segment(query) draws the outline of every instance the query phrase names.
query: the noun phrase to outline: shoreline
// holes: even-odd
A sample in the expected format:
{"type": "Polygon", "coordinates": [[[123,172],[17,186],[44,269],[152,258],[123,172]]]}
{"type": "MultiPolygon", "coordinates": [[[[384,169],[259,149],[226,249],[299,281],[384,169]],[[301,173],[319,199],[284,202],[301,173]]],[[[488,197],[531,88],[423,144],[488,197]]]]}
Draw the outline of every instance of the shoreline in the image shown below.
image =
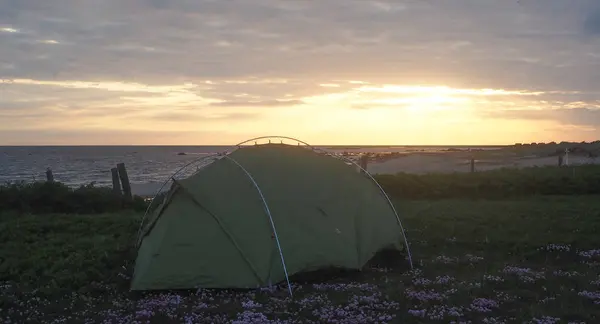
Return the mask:
{"type": "MultiPolygon", "coordinates": [[[[551,166],[558,166],[558,156],[544,156],[507,154],[507,152],[447,152],[443,153],[429,152],[423,152],[400,155],[378,162],[370,160],[367,166],[367,171],[373,174],[395,174],[401,172],[418,174],[437,173],[470,172],[470,167],[471,159],[475,160],[475,171],[486,171],[505,168],[519,168],[551,166]]],[[[568,165],[600,164],[600,159],[576,154],[573,154],[568,156],[568,165]]]]}
{"type": "MultiPolygon", "coordinates": [[[[361,155],[368,155],[367,171],[374,175],[403,173],[416,174],[441,173],[466,173],[471,171],[471,159],[475,160],[475,171],[486,171],[505,168],[519,168],[551,166],[558,166],[560,151],[555,147],[537,150],[532,147],[511,147],[502,149],[464,149],[448,148],[444,150],[415,150],[400,152],[393,152],[382,150],[377,150],[357,152],[348,151],[340,152],[344,157],[356,162],[361,155]]],[[[132,193],[145,198],[153,197],[169,176],[163,176],[150,178],[144,176],[149,182],[131,181],[132,193]]],[[[569,153],[568,165],[600,164],[600,160],[588,151],[576,150],[569,153]]],[[[110,179],[101,179],[96,187],[111,187],[110,179]]],[[[81,184],[66,182],[68,186],[77,187],[81,184]]],[[[168,183],[162,191],[168,190],[168,183]]]]}

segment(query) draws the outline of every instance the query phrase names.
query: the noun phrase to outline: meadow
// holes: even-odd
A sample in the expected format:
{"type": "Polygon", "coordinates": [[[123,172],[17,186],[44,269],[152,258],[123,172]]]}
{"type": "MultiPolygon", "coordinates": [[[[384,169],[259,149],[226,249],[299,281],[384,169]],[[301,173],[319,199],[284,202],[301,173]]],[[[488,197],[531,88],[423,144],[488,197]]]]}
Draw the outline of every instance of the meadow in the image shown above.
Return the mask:
{"type": "MultiPolygon", "coordinates": [[[[594,194],[593,169],[530,170],[536,174],[524,182],[518,175],[502,178],[499,173],[419,176],[412,179],[422,187],[407,186],[409,175],[389,176],[385,187],[392,195],[406,228],[416,269],[410,270],[406,261],[393,268],[372,268],[309,281],[294,281],[294,298],[289,297],[285,286],[252,291],[207,290],[136,293],[128,291],[135,253],[132,247],[142,214],[135,205],[127,205],[117,200],[118,211],[87,208],[85,204],[71,212],[36,208],[28,210],[17,204],[0,212],[0,323],[343,323],[597,323],[600,317],[600,198],[594,194]],[[451,190],[448,186],[476,187],[481,189],[451,190]],[[577,192],[562,192],[564,183],[577,192]],[[545,188],[531,179],[550,184],[545,188]],[[588,183],[586,191],[579,189],[582,183],[588,183]]],[[[7,186],[0,190],[0,203],[6,194],[7,186]]],[[[504,170],[505,175],[518,171],[504,170]]]]}
{"type": "Polygon", "coordinates": [[[518,168],[504,168],[480,172],[468,173],[438,173],[420,174],[404,173],[378,175],[374,176],[389,195],[406,199],[443,199],[447,198],[470,199],[490,199],[519,198],[542,195],[579,195],[600,194],[600,165],[584,165],[563,167],[549,166],[540,166],[517,169],[518,168]]]}

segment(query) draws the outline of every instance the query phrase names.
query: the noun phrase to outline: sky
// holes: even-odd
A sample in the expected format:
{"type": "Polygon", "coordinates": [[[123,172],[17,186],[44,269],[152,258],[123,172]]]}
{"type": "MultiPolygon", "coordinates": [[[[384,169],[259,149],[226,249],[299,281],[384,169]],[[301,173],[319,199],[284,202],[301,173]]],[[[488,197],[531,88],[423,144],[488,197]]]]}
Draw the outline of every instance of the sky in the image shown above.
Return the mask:
{"type": "Polygon", "coordinates": [[[0,0],[0,145],[66,145],[177,144],[190,145],[233,144],[255,136],[276,135],[295,137],[311,144],[436,145],[494,145],[520,142],[589,141],[600,139],[600,1],[594,0],[121,0],[0,0]]]}

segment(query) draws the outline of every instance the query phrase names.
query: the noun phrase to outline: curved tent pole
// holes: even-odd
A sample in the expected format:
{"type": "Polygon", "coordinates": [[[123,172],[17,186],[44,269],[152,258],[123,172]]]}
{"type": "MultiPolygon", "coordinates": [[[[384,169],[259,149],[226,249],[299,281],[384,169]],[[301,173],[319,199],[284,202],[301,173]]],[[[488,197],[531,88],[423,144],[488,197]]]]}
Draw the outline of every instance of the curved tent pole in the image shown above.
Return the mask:
{"type": "Polygon", "coordinates": [[[412,271],[413,267],[412,256],[405,231],[399,216],[391,200],[385,191],[374,177],[365,169],[355,162],[351,160],[344,157],[338,157],[358,167],[362,171],[374,182],[386,199],[388,203],[395,215],[398,223],[402,232],[403,237],[404,241],[406,247],[410,266],[412,271]]]}
{"type": "Polygon", "coordinates": [[[279,252],[283,268],[288,286],[289,293],[292,298],[293,296],[292,290],[291,286],[283,254],[278,236],[276,229],[270,210],[263,194],[258,184],[247,170],[239,163],[234,159],[226,155],[225,154],[225,158],[231,161],[239,167],[246,175],[252,182],[254,186],[258,192],[262,201],[266,212],[269,218],[276,242],[279,252]]]}
{"type": "MultiPolygon", "coordinates": [[[[227,148],[225,151],[212,154],[195,159],[191,161],[184,165],[165,180],[159,189],[155,193],[152,200],[146,209],[139,226],[137,238],[136,242],[140,242],[140,237],[142,230],[143,224],[147,217],[148,213],[154,202],[156,197],[157,197],[169,181],[173,178],[178,174],[187,168],[191,165],[201,162],[205,160],[230,153],[227,148]]],[[[310,145],[304,142],[290,137],[282,136],[261,136],[244,141],[230,147],[229,149],[235,149],[244,144],[251,141],[268,138],[282,138],[293,140],[304,144],[310,147],[310,145]]]]}
{"type": "MultiPolygon", "coordinates": [[[[305,145],[314,151],[321,152],[349,163],[357,167],[365,173],[377,186],[386,199],[393,211],[395,215],[402,232],[409,259],[409,263],[412,270],[413,266],[412,257],[404,228],[396,209],[385,191],[372,175],[355,162],[343,156],[337,155],[322,149],[317,148],[303,141],[296,138],[285,136],[260,136],[243,141],[229,148],[235,149],[244,144],[253,141],[269,138],[288,139],[305,145]]],[[[152,204],[157,196],[168,182],[168,181],[186,168],[193,164],[212,157],[221,156],[221,155],[233,161],[235,161],[226,155],[232,152],[224,151],[199,158],[192,161],[182,167],[167,179],[156,193],[151,203],[148,207],[140,224],[140,228],[138,232],[138,241],[141,231],[143,223],[152,204]]],[[[243,167],[241,168],[250,176],[243,167]]]]}
{"type": "MultiPolygon", "coordinates": [[[[138,237],[141,230],[142,226],[145,219],[151,207],[154,202],[154,200],[170,180],[185,169],[191,165],[202,161],[207,159],[212,158],[230,153],[227,149],[221,152],[215,153],[192,160],[173,173],[168,179],[164,181],[160,188],[156,191],[150,204],[147,208],[141,222],[140,227],[138,231],[138,237]]],[[[244,144],[253,141],[261,139],[270,138],[276,138],[287,139],[295,141],[303,144],[309,147],[315,149],[307,143],[297,139],[291,137],[283,136],[262,136],[243,141],[237,144],[229,147],[229,149],[235,149],[244,144]]]]}
{"type": "Polygon", "coordinates": [[[284,136],[260,136],[243,141],[235,145],[235,147],[238,147],[246,143],[257,140],[270,138],[285,139],[291,140],[305,145],[313,149],[315,149],[314,147],[307,143],[301,140],[292,137],[284,136]]]}
{"type": "MultiPolygon", "coordinates": [[[[231,153],[227,149],[221,152],[215,153],[195,159],[191,161],[184,165],[165,180],[159,189],[155,193],[151,202],[147,208],[141,221],[140,226],[138,230],[138,241],[142,228],[143,222],[144,222],[151,207],[155,199],[162,190],[171,179],[191,165],[201,162],[205,160],[219,156],[225,155],[231,153]]],[[[305,145],[312,149],[316,149],[307,143],[297,139],[291,137],[283,136],[262,136],[246,140],[235,145],[229,147],[229,149],[236,149],[240,146],[246,143],[257,140],[269,138],[274,138],[287,139],[292,140],[305,145]]]]}
{"type": "Polygon", "coordinates": [[[157,190],[150,203],[146,209],[143,217],[140,223],[136,242],[140,242],[140,236],[142,232],[143,225],[151,208],[156,198],[169,181],[192,164],[200,162],[204,160],[208,160],[209,158],[213,158],[222,154],[223,153],[214,153],[209,155],[201,157],[202,158],[195,159],[185,165],[171,175],[168,179],[164,181],[160,188],[157,190]]]}
{"type": "MultiPolygon", "coordinates": [[[[152,200],[147,208],[141,221],[140,226],[138,230],[138,242],[142,228],[143,224],[152,205],[155,199],[160,193],[169,181],[178,174],[187,168],[191,165],[202,161],[207,159],[212,158],[230,153],[227,149],[221,152],[215,153],[192,160],[173,173],[170,177],[165,180],[161,186],[154,195],[152,200]]],[[[262,136],[246,140],[228,148],[231,149],[235,149],[244,144],[253,141],[268,138],[274,138],[287,139],[295,141],[303,144],[309,147],[315,149],[307,143],[297,139],[291,137],[283,136],[262,136]]]]}
{"type": "MultiPolygon", "coordinates": [[[[369,172],[354,161],[351,160],[342,156],[331,155],[340,159],[350,163],[357,167],[367,175],[375,184],[379,189],[386,199],[389,205],[394,213],[401,230],[407,251],[409,262],[411,269],[413,269],[412,255],[410,249],[407,239],[405,231],[399,216],[391,200],[385,191],[378,182],[369,172]]],[[[317,148],[313,148],[314,150],[323,152],[328,154],[328,152],[317,148]]]]}
{"type": "Polygon", "coordinates": [[[410,249],[405,232],[404,228],[401,222],[398,214],[394,206],[389,197],[382,187],[370,173],[364,169],[359,165],[353,161],[348,161],[350,162],[357,166],[375,183],[385,197],[388,203],[392,209],[397,219],[397,220],[402,232],[405,244],[407,251],[409,262],[412,271],[413,267],[412,256],[410,249]]]}
{"type": "Polygon", "coordinates": [[[333,154],[330,152],[315,147],[305,142],[295,138],[284,136],[262,136],[243,141],[235,146],[239,146],[249,142],[261,139],[270,138],[280,138],[292,140],[305,145],[312,149],[312,150],[324,153],[352,164],[357,167],[361,170],[374,182],[386,199],[389,205],[394,213],[401,230],[407,251],[409,262],[411,269],[413,269],[412,255],[410,249],[407,239],[406,233],[396,209],[385,191],[374,177],[365,169],[355,162],[345,157],[333,154]]]}
{"type": "Polygon", "coordinates": [[[257,137],[246,140],[235,145],[237,147],[249,142],[269,138],[275,138],[292,140],[305,145],[314,151],[321,152],[344,161],[350,163],[358,168],[364,172],[368,176],[370,180],[374,182],[384,196],[388,203],[394,213],[401,230],[407,251],[409,262],[411,269],[413,269],[412,255],[409,244],[407,239],[406,232],[403,226],[397,211],[388,195],[375,178],[365,169],[355,162],[343,156],[337,155],[333,153],[313,146],[303,141],[296,138],[285,136],[260,136],[262,137],[257,137]]]}

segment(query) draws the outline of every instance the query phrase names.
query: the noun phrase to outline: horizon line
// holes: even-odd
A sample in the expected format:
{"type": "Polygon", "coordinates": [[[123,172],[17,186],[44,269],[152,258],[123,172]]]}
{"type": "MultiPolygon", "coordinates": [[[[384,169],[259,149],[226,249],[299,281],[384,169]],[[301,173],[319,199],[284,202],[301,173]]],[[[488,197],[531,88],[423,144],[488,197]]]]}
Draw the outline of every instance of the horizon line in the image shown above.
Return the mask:
{"type": "MultiPolygon", "coordinates": [[[[565,143],[570,144],[590,144],[600,141],[599,139],[594,141],[584,141],[580,142],[574,141],[564,141],[558,142],[554,141],[548,142],[517,142],[510,144],[363,144],[310,144],[310,146],[317,147],[451,147],[471,147],[475,146],[480,147],[496,147],[507,146],[530,145],[535,143],[535,145],[545,145],[565,143]]],[[[234,144],[0,144],[0,147],[131,147],[135,146],[140,147],[200,147],[204,146],[227,147],[237,146],[234,144]]],[[[243,144],[242,146],[252,146],[256,144],[243,144]]],[[[270,143],[260,143],[259,145],[269,144],[270,143]]],[[[283,144],[294,145],[289,143],[282,143],[283,144]]],[[[281,144],[276,142],[271,144],[281,144]]],[[[300,146],[307,146],[303,144],[300,146]]]]}

